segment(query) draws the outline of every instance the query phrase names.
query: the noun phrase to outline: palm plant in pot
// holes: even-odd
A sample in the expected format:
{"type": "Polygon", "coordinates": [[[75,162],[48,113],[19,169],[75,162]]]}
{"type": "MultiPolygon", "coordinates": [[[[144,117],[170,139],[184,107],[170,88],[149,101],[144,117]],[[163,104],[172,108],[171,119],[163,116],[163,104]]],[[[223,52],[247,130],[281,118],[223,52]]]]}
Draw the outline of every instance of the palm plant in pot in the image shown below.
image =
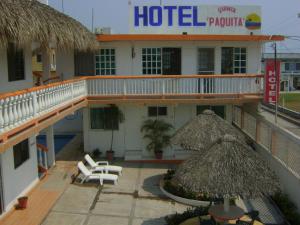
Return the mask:
{"type": "Polygon", "coordinates": [[[110,107],[109,113],[107,113],[105,119],[106,119],[106,123],[108,123],[108,126],[106,127],[109,127],[111,131],[111,139],[110,148],[107,152],[106,150],[106,155],[108,160],[112,160],[114,156],[113,146],[114,136],[114,131],[119,129],[119,123],[120,123],[124,122],[125,118],[123,113],[117,106],[112,104],[110,107]]]}
{"type": "Polygon", "coordinates": [[[162,159],[163,154],[163,150],[168,146],[170,145],[171,134],[170,136],[169,133],[173,128],[174,127],[172,125],[162,120],[153,120],[149,119],[144,122],[141,128],[141,132],[145,133],[144,134],[143,138],[149,140],[149,142],[147,146],[146,147],[148,151],[154,152],[156,159],[162,159]]]}

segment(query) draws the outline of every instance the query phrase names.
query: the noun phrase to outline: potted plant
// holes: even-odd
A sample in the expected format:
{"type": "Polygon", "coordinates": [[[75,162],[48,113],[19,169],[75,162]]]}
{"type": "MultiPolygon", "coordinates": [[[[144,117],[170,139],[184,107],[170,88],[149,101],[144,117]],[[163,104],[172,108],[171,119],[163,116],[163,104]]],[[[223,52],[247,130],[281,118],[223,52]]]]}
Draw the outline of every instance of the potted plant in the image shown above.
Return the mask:
{"type": "Polygon", "coordinates": [[[24,197],[19,197],[18,200],[18,208],[21,209],[25,209],[27,207],[28,197],[26,196],[22,196],[24,197]]]}
{"type": "Polygon", "coordinates": [[[110,148],[107,152],[106,150],[106,156],[109,161],[113,160],[114,155],[113,146],[114,134],[114,130],[118,130],[119,123],[120,123],[124,122],[125,118],[123,113],[117,106],[112,104],[111,106],[110,104],[110,113],[107,114],[105,118],[106,118],[107,123],[108,123],[111,130],[111,141],[110,148]]]}
{"type": "Polygon", "coordinates": [[[141,132],[145,133],[143,137],[144,138],[149,140],[150,141],[146,147],[148,151],[154,152],[156,159],[162,159],[163,153],[164,148],[170,145],[170,141],[171,135],[168,134],[173,127],[172,125],[162,120],[153,120],[149,119],[144,122],[141,128],[141,132]]]}

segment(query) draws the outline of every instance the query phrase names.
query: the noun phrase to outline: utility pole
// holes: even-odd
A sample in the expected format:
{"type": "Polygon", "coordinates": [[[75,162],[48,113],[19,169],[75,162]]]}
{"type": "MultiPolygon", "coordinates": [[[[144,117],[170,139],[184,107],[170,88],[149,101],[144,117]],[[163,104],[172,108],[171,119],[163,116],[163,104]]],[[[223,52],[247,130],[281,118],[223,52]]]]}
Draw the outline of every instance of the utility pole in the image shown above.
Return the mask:
{"type": "Polygon", "coordinates": [[[94,8],[92,8],[92,30],[91,30],[93,34],[94,32],[94,8]]]}
{"type": "Polygon", "coordinates": [[[62,11],[64,14],[64,0],[62,0],[62,11]]]}
{"type": "Polygon", "coordinates": [[[279,76],[277,74],[277,45],[275,41],[274,46],[274,67],[276,80],[275,93],[275,122],[277,125],[278,113],[278,104],[279,98],[278,93],[280,90],[280,85],[278,85],[280,81],[278,80],[279,76]],[[279,87],[279,91],[278,89],[279,87]]]}

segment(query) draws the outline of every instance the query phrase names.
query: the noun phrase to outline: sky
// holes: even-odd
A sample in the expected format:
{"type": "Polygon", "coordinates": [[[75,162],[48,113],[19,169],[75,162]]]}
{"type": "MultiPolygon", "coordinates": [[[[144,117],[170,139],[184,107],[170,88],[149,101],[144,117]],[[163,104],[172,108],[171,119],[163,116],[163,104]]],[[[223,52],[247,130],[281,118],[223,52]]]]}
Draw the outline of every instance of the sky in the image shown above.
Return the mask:
{"type": "MultiPolygon", "coordinates": [[[[300,52],[300,15],[300,0],[219,0],[156,0],[131,0],[132,4],[160,4],[161,1],[164,5],[172,4],[199,5],[203,4],[212,5],[258,5],[262,7],[262,34],[278,34],[288,36],[299,36],[297,40],[287,40],[278,44],[278,52],[300,52]]],[[[94,10],[94,27],[111,27],[114,33],[128,33],[129,27],[129,19],[128,0],[49,0],[49,5],[71,16],[79,21],[91,30],[92,24],[92,10],[94,10]]],[[[266,47],[266,52],[273,51],[269,43],[266,47]]]]}

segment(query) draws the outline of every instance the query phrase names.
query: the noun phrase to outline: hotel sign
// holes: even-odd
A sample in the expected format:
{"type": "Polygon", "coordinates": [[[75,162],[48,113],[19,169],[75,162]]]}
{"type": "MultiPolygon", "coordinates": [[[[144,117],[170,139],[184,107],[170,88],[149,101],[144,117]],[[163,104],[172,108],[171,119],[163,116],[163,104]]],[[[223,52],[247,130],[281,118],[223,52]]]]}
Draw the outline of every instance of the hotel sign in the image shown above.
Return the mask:
{"type": "Polygon", "coordinates": [[[152,6],[130,6],[130,33],[137,34],[181,34],[185,32],[189,34],[250,34],[251,31],[254,34],[260,34],[261,28],[261,10],[259,6],[226,6],[204,5],[197,6],[193,5],[156,5],[152,6]]]}
{"type": "Polygon", "coordinates": [[[266,64],[265,85],[265,89],[264,100],[266,103],[275,104],[277,100],[276,99],[276,95],[278,100],[279,95],[280,85],[280,62],[281,61],[277,60],[276,65],[276,70],[277,72],[275,74],[275,61],[272,59],[268,59],[270,60],[266,60],[266,64]],[[276,94],[277,91],[277,96],[276,94]]]}

